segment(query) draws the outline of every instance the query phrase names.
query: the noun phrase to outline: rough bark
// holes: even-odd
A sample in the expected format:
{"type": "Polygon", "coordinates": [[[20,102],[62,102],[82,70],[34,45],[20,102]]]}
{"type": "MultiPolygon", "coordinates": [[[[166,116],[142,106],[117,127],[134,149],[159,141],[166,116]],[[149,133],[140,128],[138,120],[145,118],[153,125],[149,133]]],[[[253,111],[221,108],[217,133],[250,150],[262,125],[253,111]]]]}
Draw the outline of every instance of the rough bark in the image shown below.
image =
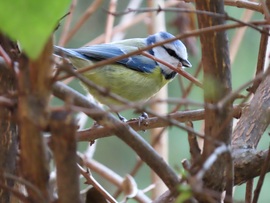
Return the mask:
{"type": "MultiPolygon", "coordinates": [[[[204,99],[205,103],[215,104],[231,92],[231,77],[228,44],[226,32],[211,32],[200,35],[200,39],[202,47],[202,58],[204,74],[204,99]]],[[[231,134],[232,128],[231,121],[228,117],[232,108],[232,103],[227,103],[219,109],[208,108],[207,104],[205,107],[205,135],[210,137],[217,141],[224,142],[222,143],[230,144],[231,140],[231,134]]],[[[218,191],[222,191],[224,188],[224,169],[226,168],[226,164],[221,157],[214,164],[211,170],[206,174],[205,181],[205,186],[218,191]]],[[[223,0],[196,0],[196,9],[201,10],[210,11],[216,13],[224,14],[224,4],[223,0]]],[[[224,24],[226,19],[206,15],[198,15],[199,28],[201,28],[224,24]]],[[[204,161],[212,153],[216,146],[211,142],[213,141],[205,140],[203,148],[203,154],[202,154],[204,161]]]]}
{"type": "Polygon", "coordinates": [[[20,73],[18,77],[19,100],[18,109],[18,115],[20,139],[20,165],[23,178],[32,183],[39,190],[42,195],[28,188],[27,189],[30,199],[36,202],[49,201],[50,197],[48,190],[48,183],[49,173],[48,164],[42,132],[47,128],[48,122],[48,102],[50,94],[50,76],[51,66],[52,44],[52,39],[50,39],[38,59],[30,61],[22,55],[19,62],[20,66],[19,69],[20,73]]]}
{"type": "MultiPolygon", "coordinates": [[[[16,107],[9,108],[1,105],[0,112],[0,173],[6,172],[14,175],[16,167],[16,159],[18,140],[17,142],[18,136],[18,129],[16,123],[11,119],[14,114],[12,113],[16,112],[16,107]]],[[[8,95],[16,90],[17,86],[15,75],[11,68],[6,66],[6,64],[2,63],[0,65],[0,95],[8,95]]],[[[18,50],[16,44],[11,41],[6,37],[0,33],[0,44],[1,46],[13,61],[17,58],[18,50]]],[[[0,190],[0,202],[10,202],[10,194],[8,190],[0,190]]],[[[14,180],[2,178],[1,182],[7,186],[12,188],[14,184],[14,180]]]]}
{"type": "Polygon", "coordinates": [[[56,166],[57,179],[58,197],[58,203],[77,203],[81,202],[80,198],[79,183],[79,176],[77,164],[76,144],[76,140],[75,138],[76,134],[77,126],[73,118],[72,114],[68,112],[63,110],[64,111],[57,111],[52,113],[50,125],[50,130],[52,135],[51,144],[52,149],[54,154],[54,158],[56,166]]]}

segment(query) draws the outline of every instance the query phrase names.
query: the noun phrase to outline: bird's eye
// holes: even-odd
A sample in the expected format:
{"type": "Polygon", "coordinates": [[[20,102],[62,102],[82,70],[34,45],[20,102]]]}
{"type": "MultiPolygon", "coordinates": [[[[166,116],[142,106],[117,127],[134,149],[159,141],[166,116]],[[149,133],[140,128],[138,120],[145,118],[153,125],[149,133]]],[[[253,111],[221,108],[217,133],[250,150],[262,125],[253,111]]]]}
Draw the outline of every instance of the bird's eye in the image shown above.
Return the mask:
{"type": "Polygon", "coordinates": [[[166,46],[162,46],[167,52],[169,55],[177,59],[179,59],[179,57],[174,50],[173,50],[169,48],[164,47],[166,46]]]}
{"type": "Polygon", "coordinates": [[[167,52],[169,55],[177,59],[178,61],[179,59],[179,63],[180,61],[182,65],[186,63],[185,62],[182,58],[177,55],[175,51],[169,48],[167,48],[164,46],[162,46],[167,52]]]}

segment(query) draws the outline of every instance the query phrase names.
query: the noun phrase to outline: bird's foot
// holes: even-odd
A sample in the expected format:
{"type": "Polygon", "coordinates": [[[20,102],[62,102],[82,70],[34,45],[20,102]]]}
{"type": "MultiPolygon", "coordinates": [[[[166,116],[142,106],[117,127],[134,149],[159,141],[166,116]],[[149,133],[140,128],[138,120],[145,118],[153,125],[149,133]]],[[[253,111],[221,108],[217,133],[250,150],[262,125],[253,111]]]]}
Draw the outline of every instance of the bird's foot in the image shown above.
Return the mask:
{"type": "Polygon", "coordinates": [[[118,113],[117,114],[118,118],[123,122],[127,123],[125,122],[129,121],[124,117],[118,113]]]}
{"type": "Polygon", "coordinates": [[[143,121],[148,118],[149,118],[148,114],[145,112],[144,112],[139,116],[138,121],[138,125],[140,126],[143,121]]]}

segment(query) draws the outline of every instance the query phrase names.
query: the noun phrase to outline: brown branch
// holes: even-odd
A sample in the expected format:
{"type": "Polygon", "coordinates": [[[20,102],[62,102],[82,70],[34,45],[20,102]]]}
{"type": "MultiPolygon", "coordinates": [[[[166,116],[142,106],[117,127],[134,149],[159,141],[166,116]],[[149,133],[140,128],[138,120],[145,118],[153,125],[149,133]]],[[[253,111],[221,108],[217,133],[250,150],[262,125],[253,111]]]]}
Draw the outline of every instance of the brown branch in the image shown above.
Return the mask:
{"type": "MultiPolygon", "coordinates": [[[[244,183],[260,175],[262,169],[262,165],[266,162],[268,154],[268,150],[256,152],[254,149],[237,149],[233,151],[234,165],[235,172],[234,181],[234,185],[239,185],[244,183]]],[[[268,164],[267,172],[270,172],[270,167],[268,164]]]]}
{"type": "Polygon", "coordinates": [[[53,94],[61,99],[65,100],[67,95],[70,97],[72,97],[75,103],[81,103],[86,107],[93,110],[96,114],[91,115],[93,119],[97,121],[97,122],[105,127],[109,127],[114,134],[132,148],[140,157],[151,169],[157,173],[157,174],[167,186],[170,190],[174,190],[177,185],[178,185],[179,181],[179,177],[172,169],[153,149],[146,141],[131,128],[125,123],[121,122],[117,119],[111,114],[105,111],[97,105],[91,102],[86,103],[85,98],[75,91],[70,88],[60,84],[59,82],[53,86],[53,94]]]}
{"type": "MultiPolygon", "coordinates": [[[[105,43],[109,43],[110,42],[112,37],[112,33],[113,25],[115,20],[115,16],[111,15],[107,15],[107,18],[105,30],[105,43]]],[[[109,11],[111,12],[115,12],[117,7],[117,1],[115,0],[110,0],[109,7],[109,11]]]]}
{"type": "MultiPolygon", "coordinates": [[[[238,7],[239,8],[243,8],[259,12],[263,14],[264,12],[262,7],[260,3],[254,2],[243,0],[224,0],[224,4],[230,6],[238,7]]],[[[186,2],[193,2],[196,0],[183,0],[186,2]]]]}
{"type": "Polygon", "coordinates": [[[163,64],[172,70],[176,72],[180,75],[184,77],[192,82],[196,85],[201,88],[203,88],[203,84],[190,74],[182,69],[182,66],[181,68],[179,67],[176,68],[165,61],[163,61],[146,52],[142,52],[141,54],[158,62],[163,64]]]}
{"type": "Polygon", "coordinates": [[[69,203],[80,202],[79,183],[79,175],[77,165],[76,142],[76,134],[77,126],[75,122],[71,113],[72,112],[62,111],[55,111],[51,113],[50,123],[51,141],[50,145],[52,149],[56,166],[57,181],[58,199],[58,203],[69,203]]]}
{"type": "MultiPolygon", "coordinates": [[[[38,59],[29,62],[28,59],[22,55],[19,62],[20,66],[19,69],[20,73],[18,76],[19,99],[18,108],[18,117],[20,132],[20,145],[21,149],[20,154],[20,167],[23,177],[33,183],[41,192],[47,201],[49,201],[48,182],[49,173],[48,172],[48,164],[45,149],[43,138],[42,131],[47,128],[48,122],[48,111],[47,107],[50,94],[50,75],[52,48],[52,38],[50,37],[44,49],[38,59]]],[[[30,197],[33,201],[39,202],[39,196],[31,190],[27,190],[30,197]]]]}
{"type": "Polygon", "coordinates": [[[258,201],[259,196],[264,180],[265,176],[270,165],[270,147],[269,145],[268,152],[268,153],[265,161],[263,165],[262,164],[262,168],[261,170],[259,179],[257,185],[256,189],[254,190],[254,194],[252,203],[257,203],[258,201]]]}
{"type": "Polygon", "coordinates": [[[263,14],[264,12],[261,4],[256,2],[254,2],[243,0],[226,0],[224,1],[225,5],[232,6],[240,8],[243,8],[259,12],[263,14]]]}
{"type": "Polygon", "coordinates": [[[32,201],[28,198],[21,192],[12,188],[13,187],[10,187],[2,183],[0,183],[0,187],[2,191],[3,190],[9,193],[10,193],[16,197],[19,201],[19,202],[26,203],[31,203],[32,201]]]}
{"type": "MultiPolygon", "coordinates": [[[[233,64],[237,55],[238,54],[241,43],[244,39],[244,35],[246,32],[248,27],[244,27],[236,30],[234,35],[230,43],[230,56],[231,64],[233,64]]],[[[252,10],[244,10],[242,15],[241,17],[241,21],[245,20],[246,21],[250,21],[254,13],[252,10]]]]}
{"type": "MultiPolygon", "coordinates": [[[[13,61],[17,60],[19,52],[17,48],[16,43],[13,42],[1,33],[0,34],[0,44],[3,49],[3,53],[7,54],[8,59],[4,60],[1,56],[0,59],[0,92],[4,95],[0,97],[0,106],[1,104],[0,113],[0,149],[0,170],[10,173],[15,173],[16,169],[16,160],[18,144],[18,127],[16,122],[12,118],[17,109],[17,107],[13,105],[17,103],[12,100],[12,99],[7,97],[10,93],[16,91],[17,87],[16,76],[12,66],[13,61]],[[10,59],[11,66],[8,65],[10,59]]],[[[0,189],[0,202],[10,202],[10,191],[0,189]]],[[[10,187],[14,187],[14,180],[10,180],[5,181],[6,186],[10,187]]]]}
{"type": "MultiPolygon", "coordinates": [[[[175,120],[179,122],[194,121],[203,120],[205,116],[205,112],[202,108],[197,110],[183,111],[172,113],[171,114],[159,117],[152,117],[144,120],[143,124],[139,126],[139,121],[133,120],[135,121],[128,121],[129,126],[133,128],[136,131],[152,129],[153,128],[166,127],[170,125],[170,121],[168,121],[168,118],[175,120]]],[[[113,135],[113,134],[108,127],[101,127],[97,128],[93,128],[78,132],[77,137],[78,141],[92,141],[96,139],[113,135]]],[[[234,107],[233,115],[234,117],[239,118],[241,113],[241,107],[239,110],[238,105],[234,107]]]]}
{"type": "MultiPolygon", "coordinates": [[[[125,20],[120,22],[121,23],[117,25],[113,28],[112,33],[112,34],[116,34],[122,32],[135,25],[145,20],[148,16],[148,14],[146,13],[142,13],[137,15],[136,15],[132,18],[132,22],[131,20],[126,21],[126,18],[125,20]]],[[[106,42],[105,41],[105,34],[101,34],[101,35],[97,37],[85,45],[88,46],[94,44],[98,44],[106,42]]],[[[169,1],[165,1],[164,7],[174,6],[178,4],[179,3],[174,0],[167,0],[169,1]]],[[[125,16],[122,17],[125,18],[125,16]]]]}
{"type": "MultiPolygon", "coordinates": [[[[197,141],[197,137],[193,134],[189,132],[188,136],[189,148],[190,148],[191,162],[194,163],[194,161],[198,159],[198,158],[201,153],[201,149],[200,149],[197,141]]],[[[186,125],[192,128],[193,128],[193,124],[190,120],[186,122],[186,125]]]]}
{"type": "Polygon", "coordinates": [[[226,159],[225,161],[227,162],[226,167],[226,189],[225,187],[226,194],[225,198],[224,203],[232,203],[233,201],[233,194],[234,178],[234,168],[232,156],[231,151],[230,152],[226,154],[226,159]]]}
{"type": "Polygon", "coordinates": [[[86,21],[87,19],[91,17],[91,15],[95,12],[102,2],[102,0],[95,0],[88,8],[85,13],[81,17],[76,24],[69,32],[66,36],[62,41],[61,43],[64,44],[66,44],[75,34],[86,21]]]}
{"type": "MultiPolygon", "coordinates": [[[[262,72],[263,72],[264,67],[266,59],[267,55],[266,57],[267,50],[268,38],[269,38],[267,34],[264,33],[269,33],[269,28],[264,28],[262,29],[266,32],[263,33],[261,33],[260,45],[259,50],[257,64],[256,72],[256,76],[262,72]]],[[[261,82],[261,80],[257,80],[259,81],[254,82],[252,87],[251,87],[247,90],[255,94],[255,92],[261,82]]],[[[268,0],[267,0],[265,5],[263,7],[264,11],[265,10],[269,12],[265,12],[265,18],[269,21],[267,14],[269,14],[270,6],[270,1],[268,0]]]]}
{"type": "MultiPolygon", "coordinates": [[[[122,183],[124,179],[113,171],[100,163],[92,159],[83,158],[84,164],[84,165],[92,171],[98,174],[102,177],[104,178],[118,187],[121,192],[121,189],[122,183]]],[[[150,202],[151,200],[140,190],[138,190],[138,192],[134,198],[136,200],[140,202],[150,202]]]]}
{"type": "Polygon", "coordinates": [[[94,178],[90,172],[91,171],[87,171],[83,169],[80,165],[77,165],[80,172],[84,177],[86,179],[86,183],[93,186],[98,191],[110,202],[113,203],[117,203],[117,201],[102,187],[94,178]]]}
{"type": "MultiPolygon", "coordinates": [[[[151,49],[155,47],[163,45],[163,44],[172,42],[178,39],[181,39],[193,36],[198,36],[203,35],[208,33],[219,32],[240,27],[247,26],[244,24],[234,23],[236,24],[218,25],[207,27],[192,31],[184,33],[185,34],[178,35],[174,38],[168,39],[163,41],[140,49],[136,51],[130,52],[130,53],[115,57],[105,60],[100,61],[88,67],[82,68],[76,72],[83,73],[91,70],[105,65],[110,64],[123,59],[131,56],[140,54],[144,51],[150,50],[151,49]]],[[[264,25],[268,23],[267,21],[255,21],[253,22],[249,22],[249,24],[260,25],[264,25]]],[[[58,77],[57,80],[62,80],[67,78],[71,76],[64,76],[62,77],[58,77]]]]}
{"type": "Polygon", "coordinates": [[[246,203],[250,203],[252,202],[252,198],[253,184],[253,179],[251,179],[247,181],[246,186],[245,201],[246,203]]]}
{"type": "MultiPolygon", "coordinates": [[[[128,9],[127,11],[115,13],[109,13],[116,16],[127,14],[131,12],[145,12],[149,13],[150,12],[154,12],[158,13],[162,11],[165,12],[178,12],[191,13],[195,13],[198,15],[204,15],[210,16],[214,18],[222,18],[225,20],[229,20],[235,22],[239,22],[237,23],[243,24],[260,32],[260,33],[265,32],[252,24],[247,23],[230,16],[228,14],[224,13],[224,14],[213,12],[203,10],[195,9],[197,10],[192,9],[178,8],[163,8],[160,7],[156,8],[148,8],[132,9],[128,9]]],[[[268,35],[269,35],[267,32],[266,33],[268,35]]]]}
{"type": "Polygon", "coordinates": [[[9,56],[0,44],[0,56],[2,56],[4,60],[8,67],[11,67],[12,66],[12,62],[9,56]]]}
{"type": "Polygon", "coordinates": [[[68,31],[70,27],[74,12],[75,9],[77,4],[77,0],[72,0],[72,3],[71,3],[69,11],[70,13],[67,17],[67,18],[63,27],[63,30],[60,37],[59,44],[60,46],[64,46],[67,42],[66,38],[67,38],[68,31]]]}
{"type": "MultiPolygon", "coordinates": [[[[229,54],[227,36],[225,32],[220,32],[218,33],[207,33],[204,35],[200,35],[200,39],[202,46],[202,58],[204,74],[204,81],[208,83],[204,85],[204,99],[205,103],[213,104],[217,104],[223,97],[231,92],[231,78],[229,54]]],[[[213,109],[206,106],[205,111],[205,135],[206,135],[217,141],[222,142],[226,145],[229,145],[231,141],[232,125],[231,119],[227,123],[232,107],[232,103],[228,103],[223,105],[221,110],[213,109]],[[221,131],[220,128],[226,121],[226,124],[221,131]]],[[[204,183],[206,187],[218,191],[223,191],[225,182],[224,171],[226,167],[227,163],[220,159],[216,161],[206,175],[204,183]]],[[[196,0],[196,9],[206,11],[214,12],[223,15],[225,15],[223,0],[196,0]]],[[[206,15],[197,15],[200,29],[201,28],[216,26],[225,24],[225,18],[217,18],[206,15]]],[[[202,158],[204,160],[211,156],[216,147],[213,143],[206,139],[204,142],[202,158]]]]}
{"type": "MultiPolygon", "coordinates": [[[[194,84],[193,82],[190,82],[187,88],[183,91],[182,96],[182,98],[187,98],[187,97],[191,91],[194,84]]],[[[193,77],[196,78],[197,78],[202,69],[202,63],[201,61],[198,65],[198,67],[197,67],[193,77]]],[[[180,107],[184,104],[179,103],[171,112],[175,112],[180,109],[180,107]]]]}
{"type": "MultiPolygon", "coordinates": [[[[255,149],[262,135],[268,126],[270,121],[269,111],[270,101],[270,75],[268,75],[260,85],[257,90],[248,107],[244,109],[242,115],[235,128],[233,134],[232,147],[235,149],[244,149],[248,148],[255,149]]],[[[270,69],[269,66],[268,73],[270,69]]]]}

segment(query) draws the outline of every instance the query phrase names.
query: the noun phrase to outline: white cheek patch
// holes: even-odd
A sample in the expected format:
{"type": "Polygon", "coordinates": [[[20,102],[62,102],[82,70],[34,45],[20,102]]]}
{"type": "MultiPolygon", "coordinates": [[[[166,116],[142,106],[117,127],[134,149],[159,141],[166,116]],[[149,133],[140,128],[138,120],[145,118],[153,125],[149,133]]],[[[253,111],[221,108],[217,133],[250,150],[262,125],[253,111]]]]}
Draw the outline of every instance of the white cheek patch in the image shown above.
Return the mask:
{"type": "MultiPolygon", "coordinates": [[[[151,50],[153,50],[154,54],[155,57],[170,64],[175,67],[177,67],[179,64],[179,60],[169,55],[165,49],[161,47],[155,47],[151,50]]],[[[165,73],[169,74],[174,71],[172,70],[166,66],[158,62],[159,65],[165,73]]]]}

